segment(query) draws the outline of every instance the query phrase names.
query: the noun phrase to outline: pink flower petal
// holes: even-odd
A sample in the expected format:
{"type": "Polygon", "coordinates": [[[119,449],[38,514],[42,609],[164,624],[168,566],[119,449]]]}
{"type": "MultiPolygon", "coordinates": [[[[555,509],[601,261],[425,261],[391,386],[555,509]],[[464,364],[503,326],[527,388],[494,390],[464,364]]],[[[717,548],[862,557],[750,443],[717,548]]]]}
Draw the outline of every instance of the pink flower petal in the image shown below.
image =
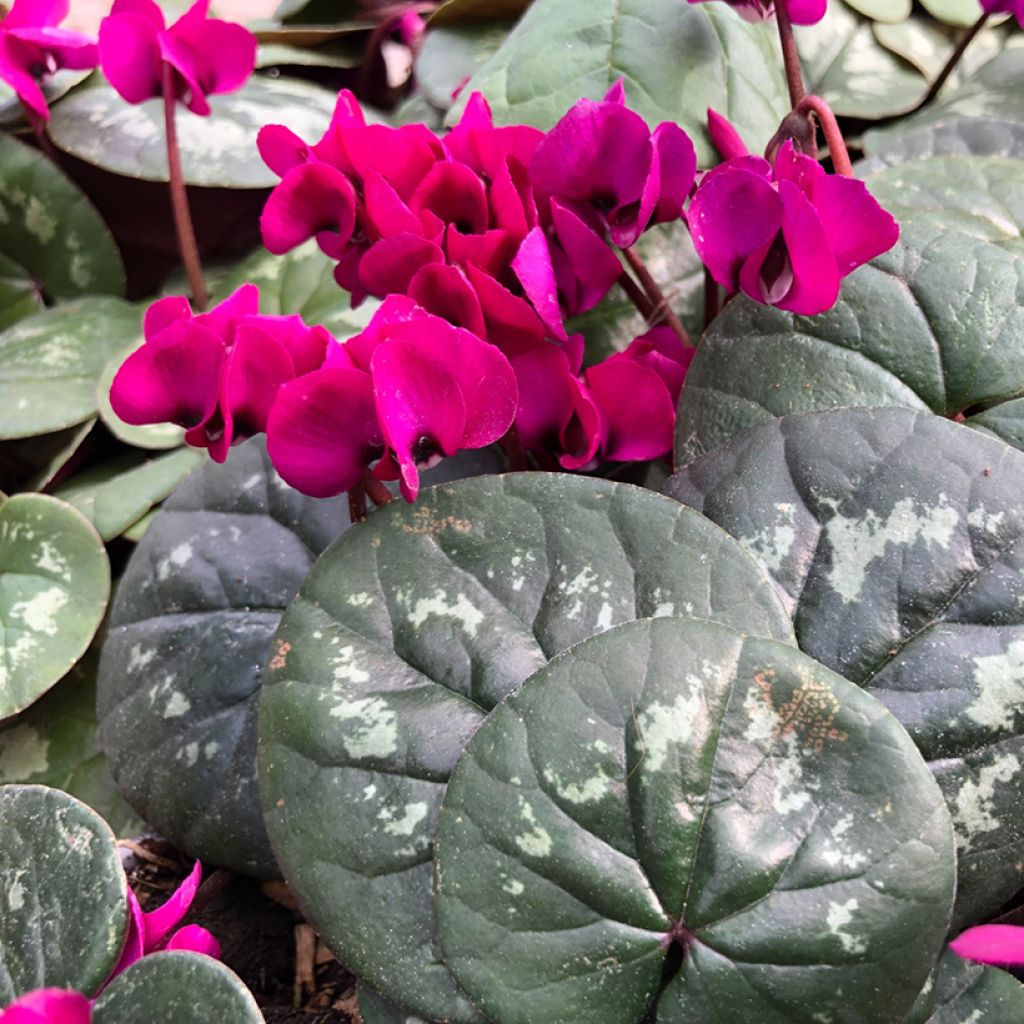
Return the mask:
{"type": "Polygon", "coordinates": [[[463,234],[478,234],[487,230],[489,222],[489,209],[485,188],[479,177],[466,165],[453,162],[443,162],[434,165],[414,193],[409,204],[413,211],[429,210],[443,222],[457,227],[463,234]]]}
{"type": "Polygon", "coordinates": [[[444,263],[443,253],[437,245],[425,239],[407,234],[378,242],[365,253],[359,266],[359,281],[368,293],[380,297],[393,293],[406,293],[412,279],[420,268],[430,263],[444,263]]]}
{"type": "Polygon", "coordinates": [[[708,130],[713,144],[723,160],[726,161],[743,156],[749,155],[749,151],[739,134],[733,126],[726,118],[709,108],[707,112],[708,130]]]}
{"type": "Polygon", "coordinates": [[[369,171],[363,180],[363,197],[365,208],[365,217],[375,239],[393,238],[402,234],[420,236],[424,234],[422,222],[403,200],[389,183],[377,171],[369,171]]]}
{"type": "Polygon", "coordinates": [[[622,265],[608,243],[573,210],[554,200],[550,209],[553,229],[560,247],[565,256],[565,266],[569,275],[571,289],[563,284],[559,277],[560,290],[567,301],[569,315],[574,316],[592,309],[604,298],[623,273],[622,265]]]}
{"type": "Polygon", "coordinates": [[[200,954],[219,959],[221,954],[221,946],[217,939],[206,929],[197,925],[189,925],[175,932],[167,942],[164,948],[168,950],[181,950],[200,954]]]}
{"type": "Polygon", "coordinates": [[[146,339],[151,339],[173,323],[181,321],[189,321],[194,317],[189,300],[184,296],[167,296],[152,303],[146,310],[143,320],[143,334],[146,339]]]}
{"type": "Polygon", "coordinates": [[[815,188],[812,203],[830,242],[840,274],[844,276],[860,266],[892,248],[899,239],[899,226],[893,217],[879,205],[862,181],[829,174],[815,188]]]}
{"type": "Polygon", "coordinates": [[[669,223],[681,218],[683,205],[692,190],[696,178],[697,162],[695,149],[689,136],[675,124],[663,123],[656,128],[652,136],[655,158],[653,167],[658,171],[650,175],[641,206],[641,225],[646,228],[649,218],[652,223],[669,223]]]}
{"type": "Polygon", "coordinates": [[[226,298],[208,311],[195,317],[196,322],[215,333],[226,342],[230,341],[231,335],[238,322],[245,318],[259,314],[259,288],[250,282],[240,286],[226,298]]]}
{"type": "Polygon", "coordinates": [[[586,370],[585,378],[591,395],[602,412],[607,428],[602,454],[604,458],[613,461],[639,461],[657,458],[672,451],[675,423],[675,406],[664,382],[656,372],[632,360],[608,360],[586,370]]]}
{"type": "Polygon", "coordinates": [[[4,30],[27,27],[56,26],[69,15],[69,0],[15,0],[2,22],[4,30]]]}
{"type": "Polygon", "coordinates": [[[91,1020],[91,1007],[88,999],[80,993],[52,988],[35,990],[24,995],[0,1012],[0,1020],[5,1024],[88,1024],[91,1020]]]}
{"type": "Polygon", "coordinates": [[[541,320],[556,339],[564,341],[567,337],[558,301],[558,292],[549,246],[541,228],[535,228],[525,238],[512,263],[512,267],[541,320]]]}
{"type": "Polygon", "coordinates": [[[329,497],[345,492],[360,482],[368,466],[383,454],[384,438],[377,418],[373,386],[370,375],[360,370],[342,368],[323,368],[280,387],[268,419],[267,440],[268,453],[277,471],[285,481],[303,493],[315,497],[329,497]]]}
{"type": "MultiPolygon", "coordinates": [[[[251,322],[257,327],[273,337],[278,344],[282,345],[291,357],[296,376],[300,376],[319,368],[324,364],[327,350],[330,346],[339,347],[337,342],[326,328],[319,325],[309,327],[298,314],[287,316],[261,316],[251,322]]],[[[247,322],[243,321],[241,327],[245,327],[247,322]]]]}
{"type": "Polygon", "coordinates": [[[950,948],[961,957],[980,963],[1006,967],[1024,967],[1024,927],[994,924],[978,926],[966,930],[950,943],[950,948]]]}
{"type": "Polygon", "coordinates": [[[480,301],[486,326],[485,337],[509,356],[530,350],[544,343],[545,328],[534,310],[528,302],[512,293],[489,275],[470,263],[467,270],[468,277],[480,301]]]}
{"type": "Polygon", "coordinates": [[[168,422],[191,428],[206,422],[216,410],[221,372],[225,358],[224,344],[216,334],[193,321],[173,323],[128,356],[118,371],[111,387],[110,399],[115,413],[125,422],[137,425],[168,422]]]}
{"type": "Polygon", "coordinates": [[[502,277],[507,273],[509,265],[516,253],[519,244],[513,235],[503,229],[493,229],[480,234],[464,234],[454,225],[449,225],[445,233],[445,248],[450,262],[467,270],[472,264],[494,277],[502,277]]]}
{"type": "Polygon", "coordinates": [[[127,13],[138,15],[155,26],[161,32],[166,26],[164,15],[159,5],[153,0],[115,0],[111,9],[111,15],[119,15],[127,13]]]}
{"type": "Polygon", "coordinates": [[[310,238],[322,233],[337,237],[342,245],[350,239],[356,222],[356,196],[346,176],[327,164],[308,163],[291,168],[272,192],[263,211],[260,222],[264,243],[271,254],[280,255],[290,251],[310,238]]]}
{"type": "Polygon", "coordinates": [[[45,119],[49,119],[49,112],[45,97],[38,83],[29,70],[32,59],[32,49],[12,38],[11,33],[0,32],[0,79],[13,89],[23,104],[39,117],[45,119]]]}
{"type": "Polygon", "coordinates": [[[672,328],[662,326],[655,328],[631,342],[625,350],[609,358],[607,362],[626,359],[646,367],[657,373],[666,386],[674,405],[678,402],[687,372],[696,354],[696,348],[684,346],[682,341],[672,328]]]}
{"type": "Polygon", "coordinates": [[[243,26],[215,19],[208,19],[198,3],[162,36],[164,58],[174,65],[205,96],[235,91],[241,87],[252,74],[255,66],[257,43],[255,37],[243,26]]]}
{"type": "Polygon", "coordinates": [[[803,25],[809,25],[818,23],[824,18],[827,12],[827,0],[787,0],[789,14],[794,24],[803,25]]]}
{"type": "Polygon", "coordinates": [[[139,103],[162,94],[161,67],[161,55],[159,41],[160,31],[152,22],[139,14],[126,12],[109,16],[101,22],[99,34],[99,54],[102,71],[114,89],[129,103],[139,103]]]}
{"type": "Polygon", "coordinates": [[[96,43],[80,33],[44,26],[19,29],[6,26],[7,35],[41,50],[42,60],[38,60],[34,63],[56,64],[56,68],[80,70],[95,68],[99,61],[98,48],[96,43]]]}
{"type": "Polygon", "coordinates": [[[479,298],[464,273],[457,267],[436,263],[423,266],[411,280],[408,291],[409,297],[425,310],[446,320],[454,326],[464,328],[482,338],[486,335],[486,327],[479,298]]]}
{"type": "Polygon", "coordinates": [[[158,908],[143,915],[145,932],[144,947],[147,953],[159,947],[166,937],[187,913],[198,889],[202,876],[202,865],[197,860],[193,869],[167,901],[158,908]]]}
{"type": "Polygon", "coordinates": [[[516,417],[516,427],[524,448],[529,451],[557,451],[561,444],[562,432],[574,413],[576,387],[568,360],[562,350],[550,344],[543,344],[513,356],[510,360],[516,375],[519,399],[516,417]]]}
{"type": "Polygon", "coordinates": [[[302,139],[284,125],[264,125],[257,134],[257,146],[264,163],[276,174],[282,177],[292,168],[308,162],[310,155],[310,148],[302,139]]]}
{"type": "Polygon", "coordinates": [[[127,892],[128,916],[128,928],[124,946],[118,962],[107,979],[107,983],[144,955],[146,951],[144,947],[145,927],[143,911],[135,894],[129,885],[127,892]]]}

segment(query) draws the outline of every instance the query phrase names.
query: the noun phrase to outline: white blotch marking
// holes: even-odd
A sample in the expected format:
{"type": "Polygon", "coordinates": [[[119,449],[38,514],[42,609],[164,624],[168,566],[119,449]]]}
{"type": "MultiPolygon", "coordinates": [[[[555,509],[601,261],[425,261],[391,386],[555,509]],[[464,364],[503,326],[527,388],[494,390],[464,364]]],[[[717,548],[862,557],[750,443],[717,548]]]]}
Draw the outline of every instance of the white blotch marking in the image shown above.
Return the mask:
{"type": "Polygon", "coordinates": [[[533,857],[544,857],[550,853],[553,845],[550,834],[541,826],[537,822],[532,806],[524,800],[521,803],[521,817],[531,828],[516,837],[515,842],[523,852],[533,857]]]}
{"type": "Polygon", "coordinates": [[[757,556],[770,573],[777,573],[791,552],[796,539],[795,518],[795,506],[791,503],[780,503],[775,505],[776,515],[773,522],[751,536],[738,538],[745,547],[757,556]]]}
{"type": "Polygon", "coordinates": [[[174,569],[184,567],[193,558],[193,550],[190,542],[184,542],[174,547],[166,558],[161,560],[156,567],[156,575],[158,580],[167,580],[174,569]]]}
{"type": "Polygon", "coordinates": [[[828,581],[845,603],[852,603],[860,597],[869,565],[883,556],[889,545],[910,546],[919,542],[945,549],[949,547],[959,521],[959,513],[949,503],[945,493],[939,495],[937,504],[917,512],[912,498],[900,499],[884,520],[871,509],[861,518],[848,518],[837,515],[826,524],[825,531],[833,556],[833,562],[828,581]]]}
{"type": "Polygon", "coordinates": [[[48,756],[49,740],[41,737],[37,730],[25,724],[19,724],[0,732],[0,783],[21,781],[46,771],[49,767],[48,756]]]}
{"type": "Polygon", "coordinates": [[[36,196],[31,196],[25,211],[24,220],[25,229],[44,245],[49,244],[55,236],[58,224],[54,216],[48,212],[45,206],[36,196]]]}
{"type": "Polygon", "coordinates": [[[347,701],[331,709],[329,716],[354,725],[342,738],[342,742],[349,756],[359,759],[373,757],[385,757],[397,751],[398,732],[395,713],[384,699],[376,696],[347,701]]]}
{"type": "Polygon", "coordinates": [[[614,780],[603,774],[597,774],[580,783],[565,783],[556,771],[545,769],[544,777],[548,783],[552,785],[558,795],[572,804],[578,805],[596,802],[602,799],[610,790],[614,780]]]}
{"type": "Polygon", "coordinates": [[[141,644],[136,644],[130,649],[127,667],[127,672],[135,672],[148,666],[154,659],[157,653],[155,649],[143,650],[141,644]]]}
{"type": "Polygon", "coordinates": [[[350,595],[347,600],[347,603],[351,606],[361,608],[369,606],[372,602],[372,597],[367,593],[364,592],[356,594],[350,595]]]}
{"type": "Polygon", "coordinates": [[[978,506],[968,514],[967,521],[969,525],[993,535],[998,533],[1005,517],[1005,511],[991,513],[982,506],[978,506]]]}
{"type": "Polygon", "coordinates": [[[430,617],[448,618],[458,622],[468,636],[474,637],[484,619],[484,613],[474,606],[461,591],[452,602],[439,587],[431,598],[419,598],[408,616],[408,623],[419,629],[430,617]]]}
{"type": "Polygon", "coordinates": [[[845,815],[836,822],[830,831],[831,838],[823,850],[822,858],[830,867],[847,869],[851,871],[856,871],[866,866],[869,861],[868,856],[861,852],[855,852],[844,848],[849,833],[854,823],[853,815],[845,815]]]}
{"type": "Polygon", "coordinates": [[[1018,640],[1011,643],[1005,653],[974,658],[974,682],[977,689],[977,697],[966,710],[966,715],[979,725],[994,731],[1010,730],[1024,699],[1024,641],[1018,640]]]}
{"type": "Polygon", "coordinates": [[[525,887],[523,883],[515,879],[509,879],[502,884],[503,891],[514,897],[518,897],[525,891],[525,887]]]}
{"type": "Polygon", "coordinates": [[[27,874],[27,870],[23,869],[14,871],[12,880],[7,891],[7,899],[9,910],[16,912],[22,909],[25,904],[25,889],[21,880],[27,874]]]}
{"type": "Polygon", "coordinates": [[[817,784],[812,785],[805,782],[800,751],[800,741],[794,732],[785,737],[785,752],[781,758],[773,759],[776,771],[773,798],[774,809],[780,814],[787,814],[802,810],[810,803],[812,791],[818,788],[817,784]]]}
{"type": "Polygon", "coordinates": [[[657,772],[664,767],[670,748],[687,744],[692,734],[693,724],[701,706],[700,680],[690,675],[687,680],[692,686],[696,682],[696,687],[688,694],[679,694],[671,705],[652,703],[637,716],[638,737],[634,745],[635,749],[642,757],[641,765],[645,772],[657,772]]]}
{"type": "Polygon", "coordinates": [[[1011,754],[1003,753],[996,757],[993,762],[981,768],[977,781],[967,780],[957,794],[953,814],[958,849],[962,852],[970,848],[976,839],[999,828],[1001,823],[994,813],[995,785],[1009,783],[1019,774],[1021,767],[1019,759],[1011,754]]]}
{"type": "Polygon", "coordinates": [[[42,540],[39,546],[39,552],[35,560],[36,567],[45,572],[53,573],[66,580],[69,573],[69,569],[66,559],[53,543],[47,540],[42,540]]]}
{"type": "Polygon", "coordinates": [[[11,609],[12,617],[19,619],[27,629],[50,636],[56,635],[58,628],[57,615],[70,599],[66,591],[56,585],[39,592],[29,599],[14,604],[11,609]]]}
{"type": "Polygon", "coordinates": [[[187,697],[180,691],[177,690],[172,693],[165,706],[163,714],[163,719],[168,719],[181,717],[187,713],[191,708],[191,704],[187,697]]]}
{"type": "Polygon", "coordinates": [[[340,649],[333,659],[334,671],[334,679],[340,683],[349,682],[355,684],[369,682],[370,676],[368,672],[353,663],[355,650],[353,646],[349,645],[340,649]]]}
{"type": "Polygon", "coordinates": [[[426,818],[430,809],[426,802],[417,802],[406,805],[400,818],[388,820],[389,812],[384,808],[377,817],[385,821],[383,828],[384,833],[388,835],[407,837],[412,836],[418,827],[426,818]]]}
{"type": "Polygon", "coordinates": [[[610,628],[613,622],[613,610],[611,605],[607,602],[603,602],[597,617],[596,626],[599,630],[604,630],[610,628]]]}
{"type": "Polygon", "coordinates": [[[857,899],[851,898],[842,903],[830,902],[826,918],[826,922],[830,933],[840,941],[844,952],[855,955],[859,955],[865,953],[867,949],[866,939],[852,934],[846,929],[853,921],[854,912],[860,908],[857,899]]]}

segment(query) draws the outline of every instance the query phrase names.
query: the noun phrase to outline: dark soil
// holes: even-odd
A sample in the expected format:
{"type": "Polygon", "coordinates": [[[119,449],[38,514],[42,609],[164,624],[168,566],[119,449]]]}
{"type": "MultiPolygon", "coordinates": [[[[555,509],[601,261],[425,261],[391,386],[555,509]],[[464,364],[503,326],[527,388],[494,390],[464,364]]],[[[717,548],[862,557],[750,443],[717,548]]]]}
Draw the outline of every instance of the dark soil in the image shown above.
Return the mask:
{"type": "MultiPolygon", "coordinates": [[[[252,991],[269,1024],[361,1024],[356,1007],[355,978],[317,941],[314,947],[310,933],[304,965],[298,962],[296,937],[299,928],[308,929],[297,909],[292,909],[284,883],[263,884],[222,870],[207,870],[191,910],[181,924],[198,924],[208,929],[222,945],[222,959],[252,991]],[[300,982],[304,969],[313,976],[313,984],[300,982]]],[[[144,909],[152,909],[165,901],[191,869],[191,863],[165,841],[156,837],[145,837],[132,844],[121,844],[122,858],[132,886],[144,909]]]]}

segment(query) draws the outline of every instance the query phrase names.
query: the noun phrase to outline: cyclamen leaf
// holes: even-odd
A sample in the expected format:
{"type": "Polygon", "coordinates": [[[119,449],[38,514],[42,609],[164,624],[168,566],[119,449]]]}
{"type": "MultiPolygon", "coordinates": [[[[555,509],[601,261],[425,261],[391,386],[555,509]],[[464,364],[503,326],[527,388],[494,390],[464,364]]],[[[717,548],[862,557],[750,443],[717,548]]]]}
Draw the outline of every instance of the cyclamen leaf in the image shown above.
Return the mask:
{"type": "Polygon", "coordinates": [[[676,0],[534,0],[504,45],[470,80],[448,120],[457,119],[468,95],[479,90],[490,100],[498,123],[529,123],[548,130],[582,96],[599,100],[618,79],[624,79],[628,103],[653,125],[664,120],[679,122],[693,138],[702,167],[718,162],[705,128],[709,106],[731,120],[753,149],[762,149],[789,108],[779,64],[770,36],[761,27],[749,24],[719,3],[688,5],[676,0]]]}
{"type": "Polygon", "coordinates": [[[394,1004],[386,1000],[376,992],[361,982],[358,989],[358,1005],[363,1024],[430,1024],[420,1018],[411,1015],[394,1004]]]}
{"type": "Polygon", "coordinates": [[[97,1001],[93,1013],[94,1024],[123,1024],[143,1021],[148,1024],[263,1024],[264,1019],[252,995],[241,981],[224,965],[210,957],[182,951],[165,951],[157,955],[145,957],[133,964],[109,985],[97,1001]]]}
{"type": "Polygon", "coordinates": [[[91,996],[114,968],[124,943],[128,921],[126,897],[127,884],[110,829],[94,811],[67,794],[41,786],[1,786],[0,791],[0,955],[0,1007],[33,989],[44,987],[71,988],[91,996]]]}
{"type": "Polygon", "coordinates": [[[926,124],[898,134],[870,134],[865,137],[865,146],[869,159],[859,165],[858,170],[867,175],[897,164],[910,164],[938,156],[1000,156],[1024,159],[1024,123],[983,117],[953,117],[947,120],[926,124]]]}
{"type": "Polygon", "coordinates": [[[1018,1024],[1024,1017],[1024,987],[1013,976],[1002,970],[965,961],[951,951],[947,951],[940,961],[925,990],[905,1024],[1018,1024]]]}
{"type": "Polygon", "coordinates": [[[978,7],[975,0],[921,0],[923,6],[932,16],[948,24],[958,26],[969,26],[978,19],[978,7]]]}
{"type": "Polygon", "coordinates": [[[978,922],[1020,889],[1024,876],[1024,807],[1020,800],[1024,750],[1024,518],[1019,496],[1024,456],[1013,448],[929,413],[895,409],[842,410],[784,418],[753,430],[679,471],[665,490],[723,526],[755,554],[772,574],[791,609],[800,649],[867,689],[893,711],[921,749],[945,795],[955,823],[959,860],[957,924],[978,922]]]}
{"type": "Polygon", "coordinates": [[[436,947],[432,901],[432,829],[449,774],[465,744],[495,704],[550,658],[591,635],[638,616],[683,613],[718,619],[755,634],[790,639],[772,588],[745,552],[706,521],[649,491],[598,479],[529,473],[481,478],[423,491],[415,507],[396,502],[373,512],[366,524],[345,534],[321,557],[282,620],[263,688],[260,711],[260,783],[267,826],[282,872],[310,920],[336,955],[381,993],[423,1018],[463,1023],[481,1019],[456,988],[436,947]]]}
{"type": "Polygon", "coordinates": [[[865,17],[885,23],[900,23],[909,18],[912,10],[912,0],[845,0],[846,4],[865,17]]]}
{"type": "Polygon", "coordinates": [[[505,41],[514,26],[514,22],[477,20],[435,26],[434,22],[442,11],[438,8],[416,60],[416,84],[433,105],[445,112],[451,107],[461,87],[482,65],[494,55],[505,41]]]}
{"type": "Polygon", "coordinates": [[[939,791],[903,729],[876,700],[796,650],[772,641],[754,640],[712,623],[671,618],[630,623],[584,642],[543,668],[489,716],[469,745],[452,775],[436,832],[437,906],[442,949],[459,982],[489,1018],[499,1023],[637,1024],[660,991],[658,1022],[757,1021],[761,1024],[806,1024],[826,1017],[837,1024],[891,1024],[911,1007],[942,945],[955,889],[952,831],[939,791]]]}
{"type": "Polygon", "coordinates": [[[110,569],[103,543],[90,522],[71,506],[50,496],[35,494],[14,495],[0,507],[0,720],[23,710],[61,679],[84,653],[101,622],[110,593],[110,569]]]}
{"type": "Polygon", "coordinates": [[[24,268],[0,252],[0,332],[25,317],[43,308],[43,302],[38,287],[24,268]]]}

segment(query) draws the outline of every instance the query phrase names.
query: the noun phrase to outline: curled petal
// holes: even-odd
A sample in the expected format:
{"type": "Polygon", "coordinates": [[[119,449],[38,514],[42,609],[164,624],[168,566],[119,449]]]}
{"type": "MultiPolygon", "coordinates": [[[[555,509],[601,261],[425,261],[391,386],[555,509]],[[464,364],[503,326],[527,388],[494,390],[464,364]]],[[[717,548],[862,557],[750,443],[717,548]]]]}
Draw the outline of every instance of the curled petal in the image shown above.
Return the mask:
{"type": "Polygon", "coordinates": [[[528,302],[512,293],[488,274],[471,264],[467,269],[468,277],[475,290],[480,302],[486,327],[485,337],[509,356],[530,350],[544,343],[546,329],[534,310],[528,302]]]}
{"type": "Polygon", "coordinates": [[[651,173],[641,206],[641,225],[644,229],[649,222],[658,223],[668,223],[681,218],[683,205],[695,183],[697,165],[696,152],[690,137],[675,124],[665,123],[658,126],[652,136],[655,157],[654,163],[657,173],[651,173]]]}
{"type": "Polygon", "coordinates": [[[573,316],[591,309],[601,301],[621,276],[623,269],[619,259],[600,235],[573,210],[554,200],[551,204],[552,225],[564,259],[564,272],[557,277],[561,292],[567,303],[569,315],[573,316]]]}
{"type": "Polygon", "coordinates": [[[678,402],[687,372],[696,354],[696,348],[684,346],[682,341],[673,329],[661,325],[637,338],[622,352],[612,356],[606,361],[611,363],[617,360],[630,360],[657,373],[667,388],[674,405],[678,402]]]}
{"type": "Polygon", "coordinates": [[[241,25],[205,17],[196,5],[168,30],[163,39],[168,45],[163,54],[188,80],[196,82],[203,95],[208,95],[232,92],[241,87],[254,71],[257,45],[255,37],[241,25]]]}
{"type": "Polygon", "coordinates": [[[503,277],[507,272],[509,265],[516,253],[518,244],[515,236],[502,229],[493,229],[480,234],[462,234],[455,225],[449,225],[445,234],[445,246],[449,260],[466,270],[473,264],[494,277],[503,277]]]}
{"type": "Polygon", "coordinates": [[[139,14],[127,11],[109,16],[101,22],[99,34],[99,58],[103,73],[119,95],[129,103],[139,103],[162,94],[161,70],[160,29],[150,20],[139,14]]]}
{"type": "Polygon", "coordinates": [[[602,453],[603,457],[612,461],[639,461],[657,458],[671,451],[675,425],[675,406],[664,382],[657,373],[645,366],[629,360],[608,360],[587,370],[585,376],[589,391],[603,415],[606,431],[602,453]]]}
{"type": "Polygon", "coordinates": [[[259,288],[250,282],[240,286],[226,298],[207,312],[196,317],[196,322],[209,329],[228,342],[235,327],[244,318],[257,315],[259,311],[259,288]]]}
{"type": "Polygon", "coordinates": [[[408,293],[410,298],[428,312],[444,319],[454,326],[464,328],[480,337],[486,337],[486,327],[479,298],[465,275],[459,268],[443,264],[433,263],[422,267],[411,280],[408,293]]]}
{"type": "Polygon", "coordinates": [[[892,248],[899,239],[899,227],[894,218],[878,204],[863,181],[829,174],[816,185],[812,201],[815,211],[830,242],[839,272],[843,276],[892,248]]]}
{"type": "Polygon", "coordinates": [[[543,232],[540,228],[535,228],[525,238],[512,264],[513,269],[543,323],[555,338],[564,341],[567,337],[558,301],[558,292],[550,250],[543,232]]]}
{"type": "Polygon", "coordinates": [[[1005,967],[1024,967],[1024,927],[993,924],[970,928],[962,933],[950,944],[950,948],[961,957],[980,963],[1005,967]]]}
{"type": "Polygon", "coordinates": [[[198,889],[202,876],[202,865],[197,860],[193,869],[167,901],[158,908],[144,914],[144,945],[146,952],[157,949],[188,911],[198,889]]]}
{"type": "Polygon", "coordinates": [[[225,358],[224,344],[216,334],[193,321],[173,323],[128,356],[118,371],[111,388],[110,398],[114,411],[125,422],[136,425],[169,422],[188,428],[199,426],[212,416],[217,405],[220,377],[225,358]]]}
{"type": "Polygon", "coordinates": [[[443,162],[434,165],[411,197],[410,206],[414,211],[429,210],[444,223],[455,225],[463,234],[479,234],[487,229],[489,221],[489,210],[486,192],[482,181],[468,166],[454,162],[443,162]]]}
{"type": "Polygon", "coordinates": [[[143,320],[143,334],[146,339],[152,339],[164,329],[174,323],[181,321],[189,321],[194,317],[189,300],[184,296],[168,296],[153,302],[146,310],[143,320]]]}
{"type": "Polygon", "coordinates": [[[20,43],[9,33],[0,32],[0,80],[12,88],[24,105],[40,118],[49,119],[49,112],[45,96],[36,79],[29,69],[33,60],[33,48],[20,43]]]}
{"type": "Polygon", "coordinates": [[[282,177],[292,168],[308,162],[310,155],[310,148],[299,136],[283,125],[264,125],[257,134],[257,146],[264,163],[276,174],[282,177]]]}
{"type": "Polygon", "coordinates": [[[350,240],[356,221],[356,198],[350,182],[342,173],[326,164],[308,163],[290,169],[270,195],[261,217],[261,227],[264,243],[271,254],[280,255],[290,251],[310,238],[322,233],[335,237],[341,245],[350,240]]]}
{"type": "Polygon", "coordinates": [[[162,31],[166,26],[165,18],[161,9],[155,0],[115,0],[111,10],[111,15],[118,15],[128,13],[135,14],[152,24],[157,30],[162,31]]]}
{"type": "Polygon", "coordinates": [[[117,964],[109,976],[108,981],[115,977],[145,954],[145,925],[143,911],[135,894],[129,885],[127,892],[128,914],[128,928],[125,943],[120,957],[117,964]]]}
{"type": "Polygon", "coordinates": [[[723,161],[749,155],[749,151],[739,134],[733,126],[726,118],[709,108],[707,112],[708,131],[713,144],[720,155],[723,161]]]}
{"type": "Polygon", "coordinates": [[[23,995],[0,1012],[0,1019],[5,1024],[91,1024],[91,1007],[88,999],[79,992],[50,988],[36,990],[23,995]]]}
{"type": "Polygon", "coordinates": [[[363,195],[366,219],[372,232],[372,236],[378,239],[392,238],[402,234],[424,235],[422,221],[399,196],[392,186],[377,172],[373,171],[366,174],[363,183],[363,195]]]}
{"type": "Polygon", "coordinates": [[[217,959],[221,956],[221,946],[217,939],[206,929],[197,925],[189,925],[175,932],[167,942],[164,948],[168,950],[179,950],[197,953],[217,959]]]}
{"type": "Polygon", "coordinates": [[[791,19],[795,25],[809,25],[818,23],[824,18],[827,12],[827,0],[788,0],[788,8],[791,19]]]}
{"type": "Polygon", "coordinates": [[[569,362],[562,350],[550,344],[542,344],[512,357],[510,361],[516,375],[519,397],[516,419],[517,430],[524,448],[530,451],[556,451],[560,448],[562,433],[572,417],[575,407],[576,386],[569,362]]]}
{"type": "Polygon", "coordinates": [[[383,453],[384,439],[377,416],[372,382],[369,374],[357,369],[331,367],[321,369],[283,385],[279,390],[267,422],[267,449],[274,466],[285,481],[303,493],[315,497],[329,497],[345,492],[360,482],[368,466],[383,453]]]}
{"type": "Polygon", "coordinates": [[[360,283],[367,293],[381,297],[394,293],[406,293],[412,279],[420,268],[430,263],[441,263],[445,261],[441,249],[431,241],[413,235],[405,234],[378,242],[367,251],[359,264],[358,274],[360,283]]]}
{"type": "Polygon", "coordinates": [[[272,336],[288,353],[294,366],[295,375],[300,376],[319,368],[324,364],[327,350],[331,345],[338,347],[335,338],[321,325],[307,326],[299,314],[289,316],[261,316],[255,321],[256,326],[272,336]]]}

